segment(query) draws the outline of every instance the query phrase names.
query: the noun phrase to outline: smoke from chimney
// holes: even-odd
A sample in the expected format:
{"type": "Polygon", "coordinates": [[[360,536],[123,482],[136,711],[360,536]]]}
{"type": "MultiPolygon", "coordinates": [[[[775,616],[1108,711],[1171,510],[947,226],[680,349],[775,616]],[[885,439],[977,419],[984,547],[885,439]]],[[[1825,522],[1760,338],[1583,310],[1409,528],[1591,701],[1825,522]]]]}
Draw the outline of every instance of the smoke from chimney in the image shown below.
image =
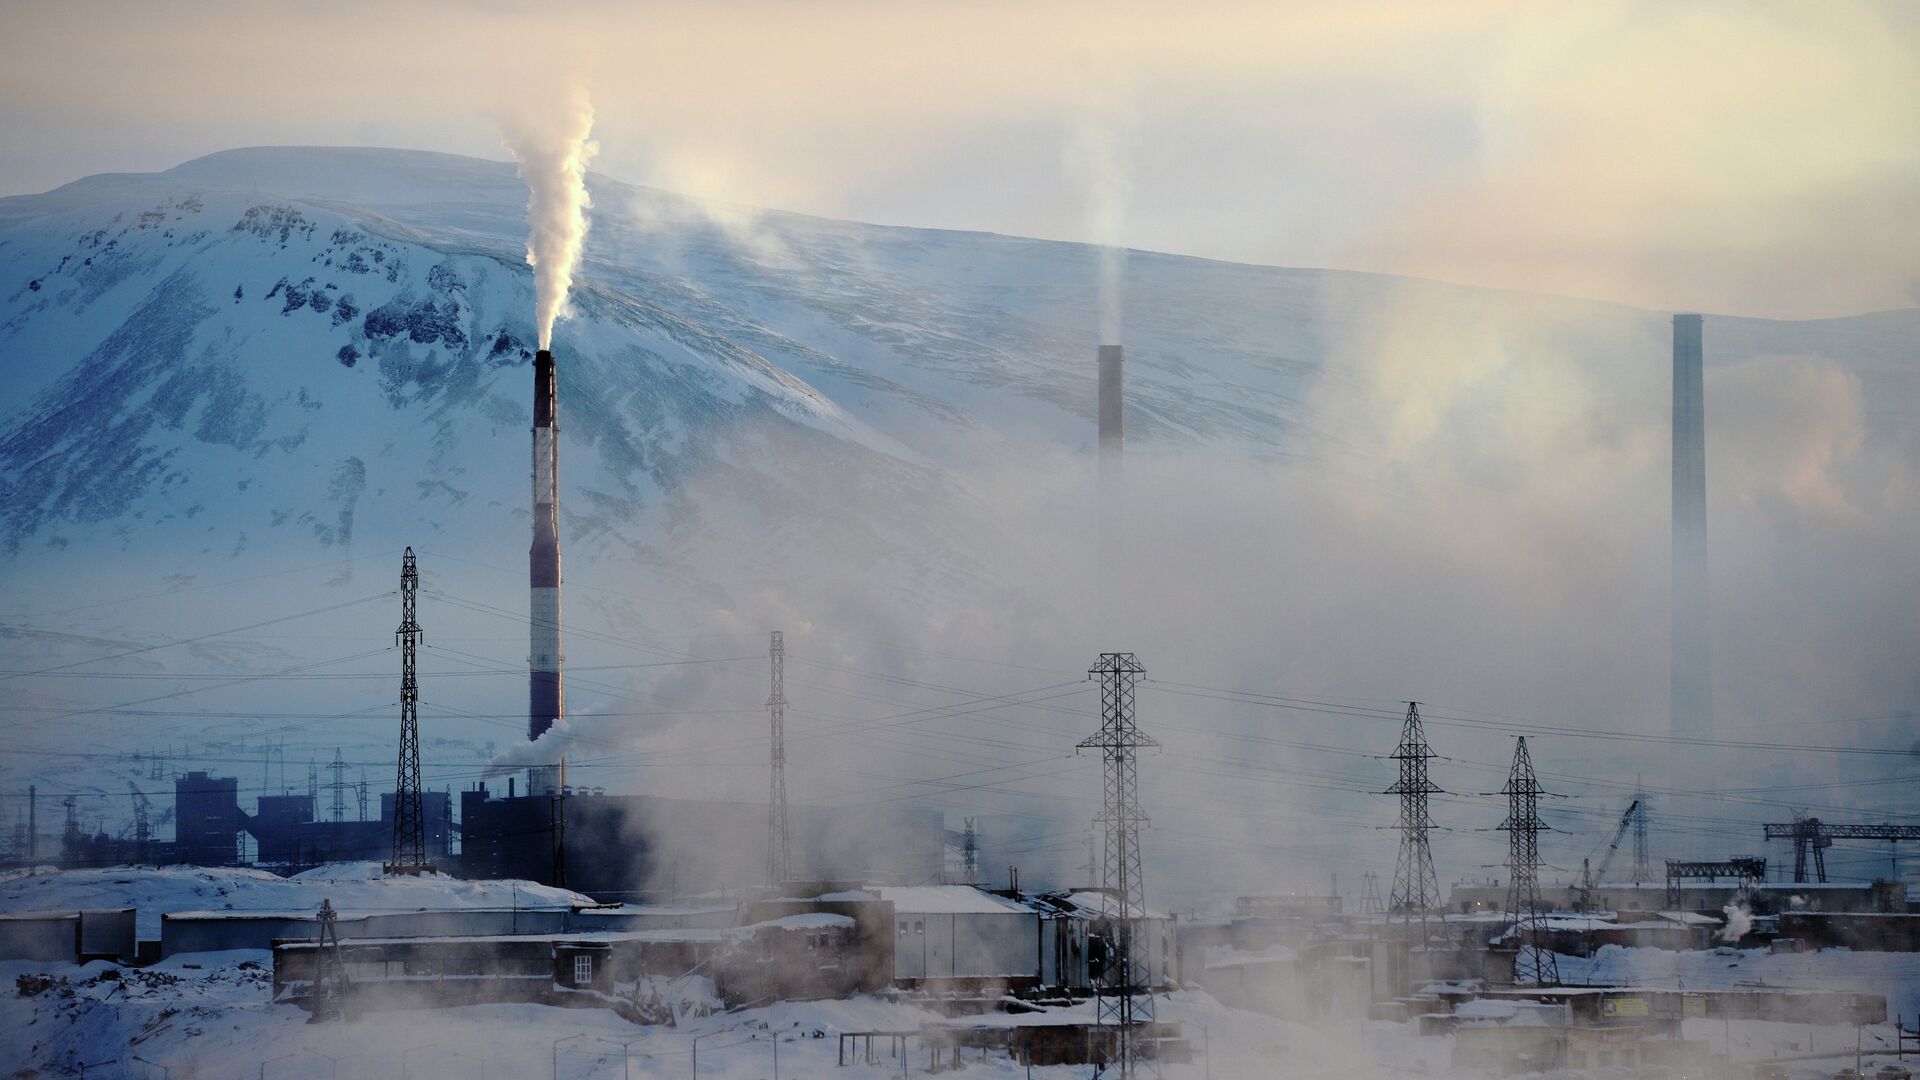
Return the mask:
{"type": "Polygon", "coordinates": [[[550,349],[554,322],[565,309],[572,278],[587,233],[590,199],[584,182],[588,164],[598,151],[598,144],[589,140],[594,113],[585,91],[575,88],[558,101],[502,114],[499,122],[503,138],[520,163],[520,174],[531,190],[528,205],[530,224],[526,259],[535,272],[538,348],[550,349]]]}

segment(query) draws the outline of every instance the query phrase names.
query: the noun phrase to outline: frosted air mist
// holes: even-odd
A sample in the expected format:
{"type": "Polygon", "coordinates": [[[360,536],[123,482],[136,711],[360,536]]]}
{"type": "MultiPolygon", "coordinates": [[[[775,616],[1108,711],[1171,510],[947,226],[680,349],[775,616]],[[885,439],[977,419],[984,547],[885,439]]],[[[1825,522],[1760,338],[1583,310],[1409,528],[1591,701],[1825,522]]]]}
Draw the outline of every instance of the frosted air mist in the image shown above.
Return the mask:
{"type": "Polygon", "coordinates": [[[565,309],[573,273],[587,233],[590,199],[584,182],[588,164],[598,152],[598,144],[589,139],[595,114],[585,89],[574,88],[503,111],[498,119],[504,142],[520,162],[520,174],[528,185],[530,229],[526,259],[535,272],[539,349],[550,348],[553,323],[565,309]]]}

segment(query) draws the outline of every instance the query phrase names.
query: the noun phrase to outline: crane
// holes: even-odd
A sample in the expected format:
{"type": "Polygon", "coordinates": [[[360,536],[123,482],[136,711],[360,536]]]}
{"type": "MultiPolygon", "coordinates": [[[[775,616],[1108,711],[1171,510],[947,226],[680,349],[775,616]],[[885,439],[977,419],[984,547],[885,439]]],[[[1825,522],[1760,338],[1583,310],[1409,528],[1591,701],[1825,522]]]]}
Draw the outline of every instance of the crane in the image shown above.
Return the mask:
{"type": "Polygon", "coordinates": [[[1796,819],[1789,823],[1763,823],[1765,839],[1791,839],[1795,846],[1794,882],[1808,882],[1808,865],[1810,860],[1820,883],[1828,882],[1824,849],[1832,846],[1833,839],[1855,839],[1886,840],[1890,842],[1920,840],[1920,826],[1887,824],[1845,824],[1824,822],[1818,818],[1802,817],[1796,814],[1796,819]]]}
{"type": "Polygon", "coordinates": [[[1577,910],[1588,911],[1591,907],[1593,889],[1597,880],[1602,880],[1627,831],[1632,827],[1641,801],[1636,798],[1624,812],[1597,869],[1593,869],[1589,858],[1583,858],[1583,870],[1577,910]]]}

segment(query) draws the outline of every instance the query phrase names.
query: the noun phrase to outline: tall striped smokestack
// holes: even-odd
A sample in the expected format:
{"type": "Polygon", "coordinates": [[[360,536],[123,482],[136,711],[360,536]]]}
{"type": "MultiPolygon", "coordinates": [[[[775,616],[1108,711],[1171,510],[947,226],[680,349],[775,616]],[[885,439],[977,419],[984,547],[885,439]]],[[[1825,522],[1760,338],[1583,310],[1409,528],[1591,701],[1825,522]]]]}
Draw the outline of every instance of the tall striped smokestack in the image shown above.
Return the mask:
{"type": "Polygon", "coordinates": [[[1123,450],[1124,436],[1123,352],[1121,345],[1099,345],[1098,350],[1098,445],[1102,461],[1118,458],[1123,450]]]}
{"type": "Polygon", "coordinates": [[[558,472],[555,418],[556,384],[554,357],[548,349],[536,352],[533,442],[532,450],[534,519],[530,561],[530,627],[529,738],[536,741],[564,715],[561,636],[561,562],[557,525],[558,472]]]}

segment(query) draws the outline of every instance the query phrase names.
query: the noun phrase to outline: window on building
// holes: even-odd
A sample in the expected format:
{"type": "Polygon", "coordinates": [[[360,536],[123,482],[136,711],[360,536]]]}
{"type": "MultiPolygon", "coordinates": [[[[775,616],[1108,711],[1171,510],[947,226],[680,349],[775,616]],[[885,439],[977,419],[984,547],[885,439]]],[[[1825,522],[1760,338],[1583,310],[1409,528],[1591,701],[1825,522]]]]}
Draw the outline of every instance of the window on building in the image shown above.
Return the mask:
{"type": "Polygon", "coordinates": [[[923,935],[925,932],[924,921],[920,920],[916,920],[914,923],[914,927],[915,933],[923,935]]]}
{"type": "Polygon", "coordinates": [[[576,954],[573,959],[573,982],[577,985],[590,985],[593,979],[593,959],[591,955],[583,954],[576,954]]]}
{"type": "Polygon", "coordinates": [[[909,931],[909,925],[907,920],[900,920],[898,931],[900,936],[906,936],[909,931]]]}

